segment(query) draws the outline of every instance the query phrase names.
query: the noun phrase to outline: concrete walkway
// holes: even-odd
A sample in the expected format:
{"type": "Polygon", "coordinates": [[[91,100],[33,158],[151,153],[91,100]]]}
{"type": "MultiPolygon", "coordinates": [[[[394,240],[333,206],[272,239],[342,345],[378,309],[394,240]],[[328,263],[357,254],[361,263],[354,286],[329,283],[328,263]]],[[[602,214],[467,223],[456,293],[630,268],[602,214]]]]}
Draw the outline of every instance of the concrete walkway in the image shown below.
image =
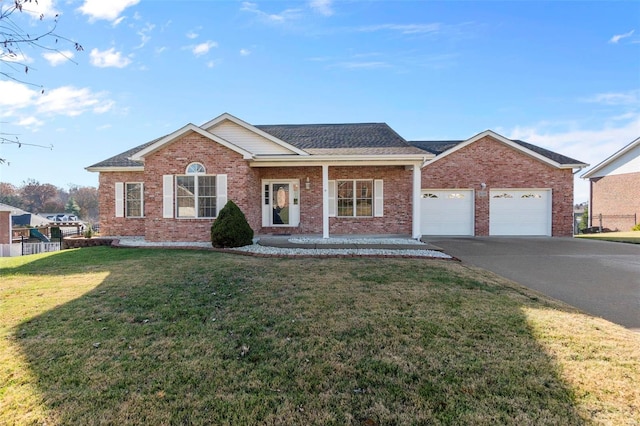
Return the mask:
{"type": "Polygon", "coordinates": [[[333,237],[324,240],[321,235],[260,235],[258,244],[269,247],[297,249],[372,249],[395,250],[430,250],[441,251],[440,248],[427,242],[418,242],[405,235],[393,235],[373,236],[369,235],[357,236],[358,235],[340,237],[342,236],[333,237]]]}

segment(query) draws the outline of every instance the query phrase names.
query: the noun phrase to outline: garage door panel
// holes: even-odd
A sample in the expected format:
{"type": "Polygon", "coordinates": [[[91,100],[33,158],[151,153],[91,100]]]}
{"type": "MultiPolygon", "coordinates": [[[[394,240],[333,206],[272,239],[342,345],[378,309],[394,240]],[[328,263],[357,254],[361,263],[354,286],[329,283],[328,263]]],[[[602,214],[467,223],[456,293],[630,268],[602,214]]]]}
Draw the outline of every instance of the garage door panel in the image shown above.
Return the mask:
{"type": "Polygon", "coordinates": [[[490,235],[551,235],[551,190],[523,189],[521,190],[491,190],[490,195],[490,235]]]}
{"type": "Polygon", "coordinates": [[[442,189],[437,190],[427,189],[423,189],[421,201],[421,233],[424,235],[473,235],[474,231],[473,220],[473,190],[468,190],[454,189],[450,190],[442,189]]]}

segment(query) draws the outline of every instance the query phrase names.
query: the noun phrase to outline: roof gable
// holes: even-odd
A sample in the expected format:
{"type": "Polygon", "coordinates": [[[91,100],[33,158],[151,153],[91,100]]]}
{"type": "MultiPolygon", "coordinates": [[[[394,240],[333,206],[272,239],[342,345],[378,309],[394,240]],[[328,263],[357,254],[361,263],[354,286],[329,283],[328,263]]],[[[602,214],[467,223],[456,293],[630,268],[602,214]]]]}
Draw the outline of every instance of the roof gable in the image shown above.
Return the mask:
{"type": "Polygon", "coordinates": [[[265,154],[294,154],[306,156],[308,153],[271,134],[265,132],[258,127],[260,126],[254,126],[228,113],[225,113],[202,125],[201,128],[207,131],[221,136],[228,139],[231,143],[236,143],[251,152],[258,155],[265,154]]]}
{"type": "Polygon", "coordinates": [[[590,178],[603,177],[609,175],[613,175],[629,173],[640,172],[640,138],[637,138],[629,144],[624,147],[600,163],[595,166],[590,170],[584,173],[581,177],[585,179],[590,178]]]}
{"type": "Polygon", "coordinates": [[[159,139],[133,154],[128,158],[132,161],[144,161],[144,157],[154,152],[175,141],[181,137],[191,132],[197,133],[221,145],[234,151],[243,156],[243,158],[248,159],[253,158],[253,154],[237,146],[222,138],[204,130],[190,123],[174,132],[159,139]]]}
{"type": "Polygon", "coordinates": [[[410,141],[409,143],[419,148],[436,155],[436,157],[427,164],[431,164],[487,136],[493,137],[493,139],[542,162],[557,168],[580,168],[588,166],[585,163],[526,142],[518,140],[511,140],[489,129],[466,140],[426,141],[410,141]]]}

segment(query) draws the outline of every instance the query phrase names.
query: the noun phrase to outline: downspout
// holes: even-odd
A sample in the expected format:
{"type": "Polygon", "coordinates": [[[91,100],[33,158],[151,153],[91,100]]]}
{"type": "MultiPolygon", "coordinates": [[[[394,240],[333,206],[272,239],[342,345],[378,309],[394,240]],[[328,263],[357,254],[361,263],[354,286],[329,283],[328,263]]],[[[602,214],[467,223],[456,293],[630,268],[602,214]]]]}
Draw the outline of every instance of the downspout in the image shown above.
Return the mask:
{"type": "Polygon", "coordinates": [[[421,232],[421,207],[420,203],[421,197],[421,170],[425,163],[424,160],[422,164],[419,168],[416,163],[413,167],[413,204],[412,232],[412,239],[420,240],[422,235],[421,232]]]}
{"type": "Polygon", "coordinates": [[[328,190],[329,182],[328,165],[323,163],[322,168],[322,185],[323,207],[323,212],[322,216],[323,222],[323,238],[329,238],[329,194],[328,190]]]}

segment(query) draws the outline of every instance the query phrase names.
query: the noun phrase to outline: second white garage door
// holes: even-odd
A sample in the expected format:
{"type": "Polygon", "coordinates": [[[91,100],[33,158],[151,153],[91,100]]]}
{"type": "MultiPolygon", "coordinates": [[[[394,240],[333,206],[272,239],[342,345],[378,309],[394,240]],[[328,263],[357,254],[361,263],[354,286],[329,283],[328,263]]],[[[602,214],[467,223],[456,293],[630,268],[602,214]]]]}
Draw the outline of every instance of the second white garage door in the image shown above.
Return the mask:
{"type": "Polygon", "coordinates": [[[525,189],[521,190],[501,189],[491,189],[490,194],[490,235],[506,235],[551,236],[551,189],[525,189]]]}
{"type": "Polygon", "coordinates": [[[473,191],[466,189],[423,189],[421,201],[421,233],[424,235],[474,235],[474,204],[473,191]]]}

